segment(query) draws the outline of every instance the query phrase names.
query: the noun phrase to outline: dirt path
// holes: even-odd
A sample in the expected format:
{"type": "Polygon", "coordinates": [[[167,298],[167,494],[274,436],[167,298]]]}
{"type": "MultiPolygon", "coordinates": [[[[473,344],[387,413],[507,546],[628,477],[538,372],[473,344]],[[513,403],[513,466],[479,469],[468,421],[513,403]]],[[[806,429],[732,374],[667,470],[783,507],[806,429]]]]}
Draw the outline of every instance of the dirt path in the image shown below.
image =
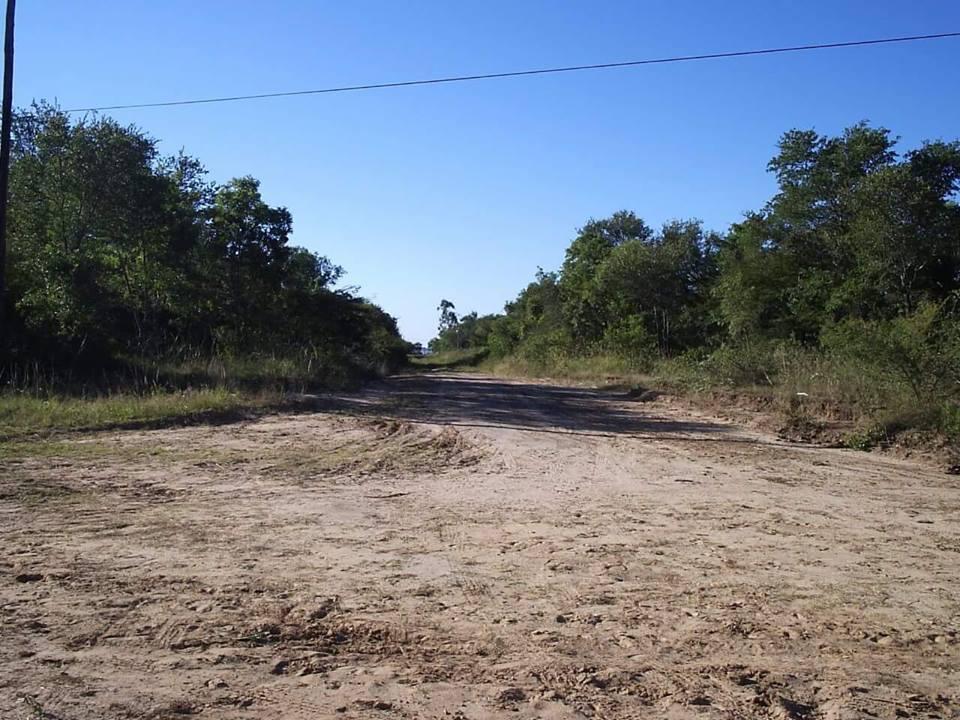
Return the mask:
{"type": "Polygon", "coordinates": [[[798,446],[682,411],[663,400],[645,403],[587,390],[440,374],[396,379],[360,396],[319,400],[320,411],[220,426],[101,434],[45,446],[43,457],[0,460],[0,713],[3,718],[354,718],[951,718],[960,717],[960,488],[957,478],[882,456],[798,446]]]}

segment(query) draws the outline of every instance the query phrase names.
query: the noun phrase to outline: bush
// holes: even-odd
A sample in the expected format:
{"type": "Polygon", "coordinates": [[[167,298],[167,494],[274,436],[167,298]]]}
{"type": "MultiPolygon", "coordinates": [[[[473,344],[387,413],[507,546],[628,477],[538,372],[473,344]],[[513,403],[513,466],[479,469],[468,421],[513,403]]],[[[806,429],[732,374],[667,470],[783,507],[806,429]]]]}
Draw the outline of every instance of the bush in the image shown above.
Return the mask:
{"type": "Polygon", "coordinates": [[[656,340],[647,329],[643,319],[635,314],[622,319],[617,323],[607,328],[603,338],[602,345],[605,350],[627,360],[638,369],[649,369],[656,354],[656,340]]]}
{"type": "Polygon", "coordinates": [[[807,358],[805,352],[800,346],[788,341],[751,339],[746,339],[734,344],[726,344],[711,353],[702,363],[703,369],[715,383],[733,386],[763,385],[774,386],[784,379],[792,377],[807,358]]]}
{"type": "Polygon", "coordinates": [[[518,354],[522,359],[545,365],[554,365],[570,356],[569,348],[573,345],[566,330],[558,329],[550,331],[533,333],[524,338],[519,347],[518,354]]]}
{"type": "Polygon", "coordinates": [[[885,385],[901,385],[909,388],[916,400],[925,403],[933,403],[957,397],[960,392],[960,322],[944,313],[942,306],[927,304],[912,314],[885,321],[870,321],[851,319],[825,329],[822,335],[822,344],[827,351],[838,359],[855,362],[860,368],[885,385]]]}

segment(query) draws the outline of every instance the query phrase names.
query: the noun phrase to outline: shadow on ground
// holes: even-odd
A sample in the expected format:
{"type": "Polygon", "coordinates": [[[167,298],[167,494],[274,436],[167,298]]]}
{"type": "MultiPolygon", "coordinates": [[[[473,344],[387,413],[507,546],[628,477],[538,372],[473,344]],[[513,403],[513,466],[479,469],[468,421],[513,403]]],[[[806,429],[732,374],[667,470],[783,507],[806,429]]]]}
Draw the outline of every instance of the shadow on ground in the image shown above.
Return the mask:
{"type": "Polygon", "coordinates": [[[626,394],[593,389],[518,382],[476,375],[436,373],[396,376],[359,395],[316,398],[322,408],[352,414],[385,416],[413,422],[425,422],[465,427],[494,427],[544,432],[624,435],[668,433],[672,435],[719,435],[730,441],[730,428],[719,424],[663,417],[632,404],[626,394]]]}

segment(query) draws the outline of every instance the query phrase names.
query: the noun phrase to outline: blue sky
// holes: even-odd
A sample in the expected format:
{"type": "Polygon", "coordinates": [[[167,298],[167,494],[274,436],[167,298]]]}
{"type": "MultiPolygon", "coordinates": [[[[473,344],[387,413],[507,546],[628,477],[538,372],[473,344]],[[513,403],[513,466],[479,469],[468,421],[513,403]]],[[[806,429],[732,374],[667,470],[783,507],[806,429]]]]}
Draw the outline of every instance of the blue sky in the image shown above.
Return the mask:
{"type": "MultiPolygon", "coordinates": [[[[460,311],[496,312],[531,279],[537,267],[556,269],[571,238],[585,221],[626,207],[656,225],[673,218],[697,217],[719,231],[768,199],[774,184],[764,170],[781,132],[797,126],[832,133],[863,119],[888,127],[909,147],[926,139],[960,137],[960,39],[911,44],[390,90],[112,113],[119,121],[141,125],[171,153],[182,147],[202,160],[218,182],[249,173],[260,179],[265,199],[293,211],[295,242],[327,255],[348,270],[346,281],[396,316],[408,339],[424,341],[434,334],[438,300],[450,298],[460,311]]],[[[533,0],[336,2],[217,0],[46,0],[18,6],[16,104],[45,97],[67,108],[275,91],[686,54],[960,30],[960,4],[954,0],[885,1],[763,0],[716,2],[679,0],[564,2],[533,0]]]]}

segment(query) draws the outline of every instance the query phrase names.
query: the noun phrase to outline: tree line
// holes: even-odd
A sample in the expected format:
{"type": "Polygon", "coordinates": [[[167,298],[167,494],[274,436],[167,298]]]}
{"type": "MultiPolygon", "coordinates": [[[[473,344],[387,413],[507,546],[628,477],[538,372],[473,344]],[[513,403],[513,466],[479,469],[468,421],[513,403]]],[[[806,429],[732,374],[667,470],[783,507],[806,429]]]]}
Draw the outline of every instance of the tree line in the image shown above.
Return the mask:
{"type": "Polygon", "coordinates": [[[221,184],[212,182],[200,161],[184,153],[162,156],[155,140],[139,129],[96,115],[75,120],[52,105],[42,103],[15,114],[10,185],[7,320],[4,348],[5,367],[22,367],[37,363],[79,372],[159,362],[174,363],[192,358],[271,357],[291,358],[318,372],[368,372],[392,368],[403,362],[407,350],[394,319],[372,303],[334,285],[344,271],[327,258],[290,243],[293,222],[289,210],[264,202],[258,181],[249,175],[221,184]]]}
{"type": "Polygon", "coordinates": [[[671,221],[657,230],[628,210],[584,224],[570,244],[559,271],[539,273],[500,314],[450,319],[451,305],[431,349],[479,348],[497,357],[513,356],[544,364],[575,356],[615,355],[642,369],[687,367],[729,383],[768,383],[792,357],[847,359],[879,382],[903,385],[921,401],[956,400],[960,379],[960,142],[931,141],[901,154],[890,131],[860,123],[833,137],[805,129],[785,132],[767,169],[777,178],[778,191],[761,209],[750,213],[723,233],[708,231],[696,220],[671,221]]]}

